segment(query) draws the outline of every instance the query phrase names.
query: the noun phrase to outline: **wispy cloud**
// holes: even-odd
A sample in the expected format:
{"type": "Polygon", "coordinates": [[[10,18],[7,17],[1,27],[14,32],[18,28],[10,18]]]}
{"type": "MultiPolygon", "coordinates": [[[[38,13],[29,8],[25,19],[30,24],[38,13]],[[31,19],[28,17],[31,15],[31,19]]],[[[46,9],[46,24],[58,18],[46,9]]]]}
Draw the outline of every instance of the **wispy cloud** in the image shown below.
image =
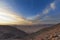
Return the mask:
{"type": "Polygon", "coordinates": [[[43,12],[43,14],[48,14],[50,10],[50,8],[46,8],[43,12]]]}
{"type": "Polygon", "coordinates": [[[53,9],[55,9],[56,5],[55,7],[55,2],[54,2],[50,4],[50,7],[53,9]]]}
{"type": "MultiPolygon", "coordinates": [[[[59,19],[60,21],[59,17],[58,19],[54,16],[55,17],[47,15],[51,13],[51,11],[55,11],[56,7],[56,4],[58,0],[53,1],[55,2],[49,3],[51,4],[47,6],[41,13],[36,15],[30,18],[34,19],[34,23],[47,23],[47,24],[51,23],[49,24],[53,23],[51,24],[58,23],[59,23],[59,19]]],[[[32,20],[32,22],[33,22],[33,21],[32,20]]]]}
{"type": "Polygon", "coordinates": [[[44,9],[42,13],[45,14],[47,14],[52,10],[56,8],[55,4],[55,0],[54,2],[50,3],[50,5],[49,5],[44,9]]]}
{"type": "Polygon", "coordinates": [[[52,9],[55,9],[55,3],[53,2],[54,3],[49,3],[51,4],[47,6],[41,13],[34,16],[27,18],[30,19],[34,19],[39,17],[39,18],[43,16],[48,14],[52,9]]]}

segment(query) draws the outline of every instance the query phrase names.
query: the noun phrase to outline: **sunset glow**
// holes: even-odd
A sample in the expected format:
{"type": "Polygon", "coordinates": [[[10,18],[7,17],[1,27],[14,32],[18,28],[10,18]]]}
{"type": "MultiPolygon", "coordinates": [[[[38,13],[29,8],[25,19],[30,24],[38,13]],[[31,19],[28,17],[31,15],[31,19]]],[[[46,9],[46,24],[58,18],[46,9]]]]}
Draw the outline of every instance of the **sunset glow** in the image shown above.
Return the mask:
{"type": "Polygon", "coordinates": [[[1,11],[0,9],[0,25],[6,25],[10,24],[8,25],[13,24],[19,24],[24,25],[22,24],[30,23],[26,20],[25,20],[21,17],[11,12],[7,11],[1,11]]]}

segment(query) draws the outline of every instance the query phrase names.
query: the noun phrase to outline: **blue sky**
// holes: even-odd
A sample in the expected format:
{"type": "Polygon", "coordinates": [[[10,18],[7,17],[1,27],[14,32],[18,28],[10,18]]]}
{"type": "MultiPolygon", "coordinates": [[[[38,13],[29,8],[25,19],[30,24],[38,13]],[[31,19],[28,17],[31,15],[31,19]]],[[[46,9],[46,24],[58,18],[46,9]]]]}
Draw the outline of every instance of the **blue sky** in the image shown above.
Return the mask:
{"type": "Polygon", "coordinates": [[[27,16],[25,17],[36,15],[38,13],[42,12],[43,9],[46,9],[44,8],[52,2],[54,1],[52,0],[5,0],[7,3],[8,1],[8,3],[12,8],[13,10],[17,12],[22,13],[22,15],[27,16]]]}
{"type": "Polygon", "coordinates": [[[59,23],[60,21],[60,0],[2,0],[9,5],[6,6],[14,12],[17,12],[17,14],[21,15],[27,19],[28,20],[33,20],[34,22],[41,23],[59,23]]]}

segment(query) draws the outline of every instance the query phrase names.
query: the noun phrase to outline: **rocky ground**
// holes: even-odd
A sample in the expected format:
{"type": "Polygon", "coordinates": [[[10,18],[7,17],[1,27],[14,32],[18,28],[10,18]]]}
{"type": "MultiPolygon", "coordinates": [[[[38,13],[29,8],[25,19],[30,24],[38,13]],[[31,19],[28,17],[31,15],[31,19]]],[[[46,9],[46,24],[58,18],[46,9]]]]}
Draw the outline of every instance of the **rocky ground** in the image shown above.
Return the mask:
{"type": "Polygon", "coordinates": [[[32,40],[60,40],[60,24],[58,24],[48,28],[46,28],[42,30],[32,34],[33,35],[32,40]],[[42,31],[42,32],[41,31],[42,31]],[[41,33],[40,32],[41,32],[41,33]]]}
{"type": "Polygon", "coordinates": [[[31,34],[28,34],[24,32],[13,27],[7,26],[9,27],[3,27],[5,26],[0,27],[0,40],[56,40],[60,40],[60,24],[58,24],[53,26],[45,28],[44,28],[38,31],[31,34]],[[2,29],[3,29],[3,30],[2,31],[2,29]],[[2,35],[1,36],[1,34],[2,34],[2,35]],[[11,38],[12,38],[13,39],[11,39],[11,38]]]}

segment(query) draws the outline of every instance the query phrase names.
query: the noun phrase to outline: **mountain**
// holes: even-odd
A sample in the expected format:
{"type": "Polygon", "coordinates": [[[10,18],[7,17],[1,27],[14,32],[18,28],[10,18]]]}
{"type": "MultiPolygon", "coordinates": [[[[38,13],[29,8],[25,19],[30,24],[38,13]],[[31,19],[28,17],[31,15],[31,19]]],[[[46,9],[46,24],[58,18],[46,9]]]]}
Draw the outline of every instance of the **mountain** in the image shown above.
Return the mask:
{"type": "MultiPolygon", "coordinates": [[[[0,39],[6,39],[6,40],[48,40],[49,37],[51,40],[50,35],[53,35],[56,32],[56,33],[60,31],[58,31],[60,27],[59,26],[60,26],[60,24],[58,24],[53,26],[52,25],[49,26],[49,25],[15,25],[15,26],[14,25],[13,26],[12,25],[0,25],[0,39]],[[31,34],[27,34],[25,31],[28,30],[28,29],[25,30],[25,31],[21,29],[20,29],[22,27],[23,28],[23,27],[25,28],[26,27],[27,28],[27,27],[30,28],[30,30],[35,27],[37,28],[38,27],[39,28],[40,27],[41,28],[41,27],[45,27],[36,32],[36,29],[35,32],[32,33],[31,34]],[[52,32],[54,33],[52,34],[52,32]],[[48,26],[46,27],[46,26],[48,26]],[[49,34],[47,35],[47,34],[49,34]],[[50,26],[51,26],[51,27],[50,26]],[[58,30],[57,30],[58,29],[58,30]],[[47,37],[48,36],[48,37],[47,37]],[[47,38],[47,39],[46,39],[47,38]]],[[[33,29],[34,30],[34,29],[33,29]]]]}
{"type": "Polygon", "coordinates": [[[50,27],[44,28],[43,29],[31,34],[27,37],[26,38],[26,39],[35,40],[60,40],[60,23],[56,25],[50,27]]]}
{"type": "Polygon", "coordinates": [[[23,31],[11,26],[5,25],[0,25],[0,39],[21,39],[28,35],[28,34],[23,31]]]}
{"type": "Polygon", "coordinates": [[[46,28],[44,27],[49,27],[54,25],[56,24],[38,24],[34,25],[12,25],[12,26],[17,28],[18,29],[22,30],[29,34],[36,32],[41,29],[46,28]]]}

